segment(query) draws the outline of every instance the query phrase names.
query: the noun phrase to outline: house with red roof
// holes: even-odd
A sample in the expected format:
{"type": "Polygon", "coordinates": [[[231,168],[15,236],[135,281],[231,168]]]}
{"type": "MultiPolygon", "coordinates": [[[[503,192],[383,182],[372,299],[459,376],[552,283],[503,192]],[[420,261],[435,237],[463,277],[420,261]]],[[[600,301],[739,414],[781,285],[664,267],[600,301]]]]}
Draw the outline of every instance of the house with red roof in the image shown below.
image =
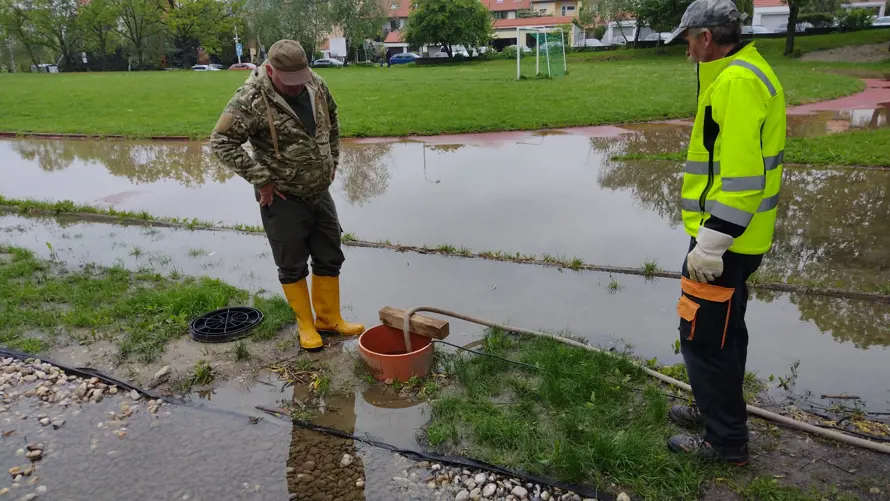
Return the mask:
{"type": "MultiPolygon", "coordinates": [[[[498,49],[517,44],[517,28],[549,28],[562,27],[569,30],[569,40],[584,39],[584,32],[571,24],[577,16],[580,5],[580,0],[480,0],[490,12],[495,30],[493,45],[498,49]]],[[[409,47],[402,37],[401,31],[408,21],[414,0],[383,0],[388,12],[388,19],[383,28],[384,43],[389,53],[398,52],[408,52],[409,47]]],[[[524,46],[528,45],[528,40],[524,38],[519,41],[519,45],[524,46]]]]}

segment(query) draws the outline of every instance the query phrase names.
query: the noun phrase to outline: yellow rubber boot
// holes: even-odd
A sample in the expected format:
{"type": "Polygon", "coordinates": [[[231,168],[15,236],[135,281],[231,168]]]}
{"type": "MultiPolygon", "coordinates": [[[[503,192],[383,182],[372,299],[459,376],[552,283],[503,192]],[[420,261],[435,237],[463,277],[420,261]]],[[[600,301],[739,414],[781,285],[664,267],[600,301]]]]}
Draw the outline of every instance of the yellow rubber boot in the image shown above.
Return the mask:
{"type": "Polygon", "coordinates": [[[347,322],[342,318],[340,307],[339,277],[333,277],[313,275],[312,282],[312,301],[316,314],[315,328],[320,331],[337,333],[342,335],[353,336],[362,334],[365,330],[363,325],[347,322]]]}
{"type": "Polygon", "coordinates": [[[321,337],[314,326],[312,310],[307,281],[304,279],[296,283],[282,285],[286,297],[288,302],[295,313],[298,326],[299,338],[300,345],[303,349],[312,350],[317,350],[323,348],[323,342],[321,337]]]}

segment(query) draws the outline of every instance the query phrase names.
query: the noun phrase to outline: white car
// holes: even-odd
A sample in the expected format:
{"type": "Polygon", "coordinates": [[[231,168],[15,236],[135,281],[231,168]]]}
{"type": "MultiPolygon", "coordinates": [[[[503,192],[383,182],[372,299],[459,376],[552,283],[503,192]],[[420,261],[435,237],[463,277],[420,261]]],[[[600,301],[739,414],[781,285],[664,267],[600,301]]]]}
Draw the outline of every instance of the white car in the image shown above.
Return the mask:
{"type": "Polygon", "coordinates": [[[195,65],[191,67],[191,70],[196,71],[217,71],[221,70],[213,65],[202,65],[198,64],[200,65],[195,65]]]}
{"type": "Polygon", "coordinates": [[[752,26],[742,26],[742,35],[769,34],[773,33],[773,31],[763,26],[756,25],[752,26]]]}
{"type": "Polygon", "coordinates": [[[659,33],[652,33],[647,36],[645,40],[648,41],[656,41],[660,39],[661,41],[665,41],[669,39],[671,33],[667,32],[663,32],[659,33]]]}
{"type": "Polygon", "coordinates": [[[343,66],[342,62],[336,59],[330,58],[319,58],[312,63],[312,67],[316,68],[329,67],[339,68],[343,66]]]}
{"type": "Polygon", "coordinates": [[[876,17],[872,24],[873,27],[890,27],[890,16],[884,16],[882,17],[876,17]]]}

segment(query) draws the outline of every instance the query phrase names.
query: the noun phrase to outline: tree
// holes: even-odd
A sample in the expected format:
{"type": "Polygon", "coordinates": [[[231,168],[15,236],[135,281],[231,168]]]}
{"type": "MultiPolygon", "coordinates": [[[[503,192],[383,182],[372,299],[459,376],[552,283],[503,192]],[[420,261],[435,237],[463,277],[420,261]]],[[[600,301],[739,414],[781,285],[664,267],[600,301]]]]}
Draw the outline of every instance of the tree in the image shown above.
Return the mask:
{"type": "Polygon", "coordinates": [[[240,9],[240,4],[229,3],[215,0],[162,0],[158,7],[165,12],[164,20],[175,47],[171,58],[177,66],[190,67],[197,58],[197,54],[199,47],[209,54],[218,54],[222,49],[222,40],[230,38],[234,31],[235,15],[240,9]]]}
{"type": "MultiPolygon", "coordinates": [[[[692,0],[640,0],[636,2],[635,11],[638,25],[642,21],[644,26],[648,26],[654,31],[658,33],[672,31],[678,26],[683,15],[692,0]]],[[[656,44],[660,43],[661,37],[657,38],[656,44]]]]}
{"type": "Polygon", "coordinates": [[[165,27],[161,20],[161,11],[155,3],[144,0],[113,0],[118,9],[120,20],[120,27],[118,32],[131,43],[139,67],[143,67],[145,63],[145,54],[147,47],[153,39],[164,32],[165,27]]]}
{"type": "Polygon", "coordinates": [[[595,28],[598,20],[594,2],[588,0],[581,3],[579,8],[577,17],[573,19],[572,23],[584,33],[584,44],[586,47],[587,31],[595,28]]]}
{"type": "Polygon", "coordinates": [[[101,66],[103,70],[107,69],[107,54],[113,52],[115,44],[113,43],[119,19],[119,12],[112,0],[92,0],[87,4],[82,6],[79,14],[84,33],[86,47],[101,59],[101,66]]]}
{"type": "Polygon", "coordinates": [[[284,0],[283,5],[281,0],[248,0],[245,10],[248,14],[248,23],[251,28],[267,46],[281,39],[291,39],[299,41],[308,55],[313,54],[319,42],[328,32],[332,26],[331,2],[327,0],[284,0]]]}
{"type": "Polygon", "coordinates": [[[453,54],[452,45],[463,45],[468,48],[488,45],[493,33],[492,21],[488,9],[478,0],[418,0],[414,9],[410,15],[405,29],[404,37],[410,45],[417,47],[428,45],[441,45],[450,58],[453,54]]]}
{"type": "Polygon", "coordinates": [[[379,2],[374,0],[331,0],[331,15],[333,23],[340,27],[346,40],[347,53],[356,53],[363,47],[365,40],[373,38],[379,34],[380,27],[387,17],[379,2]]]}
{"type": "Polygon", "coordinates": [[[77,0],[35,0],[34,9],[28,14],[32,21],[37,43],[55,53],[61,59],[63,68],[70,69],[74,61],[74,54],[82,48],[83,32],[78,16],[78,10],[79,4],[77,0]]]}
{"type": "Polygon", "coordinates": [[[41,64],[38,56],[39,46],[30,14],[34,11],[34,0],[0,0],[0,27],[7,37],[17,41],[25,50],[33,65],[41,64]]]}

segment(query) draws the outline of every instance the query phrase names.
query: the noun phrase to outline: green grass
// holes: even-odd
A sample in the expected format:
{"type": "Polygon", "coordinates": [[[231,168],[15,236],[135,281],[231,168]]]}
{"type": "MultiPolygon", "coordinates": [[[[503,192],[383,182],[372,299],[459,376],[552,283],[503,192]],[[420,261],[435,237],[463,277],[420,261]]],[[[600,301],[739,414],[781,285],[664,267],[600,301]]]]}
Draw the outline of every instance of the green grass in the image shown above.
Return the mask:
{"type": "MultiPolygon", "coordinates": [[[[89,266],[81,270],[59,270],[25,250],[0,248],[1,252],[12,257],[0,262],[0,311],[4,311],[4,320],[0,328],[0,343],[31,352],[43,351],[54,334],[64,329],[87,344],[90,339],[111,339],[117,344],[119,358],[123,361],[132,357],[145,362],[153,360],[162,353],[167,342],[186,334],[189,322],[194,318],[209,311],[233,304],[244,304],[248,298],[247,292],[214,279],[188,277],[177,281],[154,273],[134,273],[118,267],[105,269],[89,266]]],[[[284,299],[256,297],[255,306],[266,314],[265,322],[256,330],[255,338],[272,338],[283,326],[295,321],[284,299]]]]}
{"type": "Polygon", "coordinates": [[[235,361],[245,361],[251,359],[251,354],[245,343],[242,341],[240,341],[234,345],[232,349],[232,356],[235,361]]]}
{"type": "Polygon", "coordinates": [[[656,261],[652,260],[648,260],[644,263],[643,270],[644,276],[647,278],[652,278],[659,270],[658,266],[656,261]]]}
{"type": "MultiPolygon", "coordinates": [[[[890,166],[890,128],[853,131],[818,137],[802,138],[788,138],[785,151],[785,162],[791,164],[849,166],[890,166]]],[[[612,160],[657,160],[684,161],[686,154],[682,152],[667,152],[648,154],[613,155],[612,160]]]]}
{"type": "Polygon", "coordinates": [[[458,358],[452,362],[454,375],[460,386],[441,393],[433,403],[432,419],[427,431],[430,444],[444,451],[461,448],[472,457],[546,476],[608,488],[612,483],[628,487],[636,493],[632,498],[686,500],[696,499],[702,482],[729,473],[668,453],[664,440],[674,432],[667,420],[668,402],[657,386],[627,359],[577,349],[548,339],[510,337],[494,331],[485,340],[484,351],[539,367],[538,372],[486,357],[458,358]]]}
{"type": "Polygon", "coordinates": [[[199,360],[194,367],[189,377],[191,385],[196,386],[205,386],[211,383],[216,377],[216,372],[209,363],[204,360],[199,360]]]}
{"type": "MultiPolygon", "coordinates": [[[[471,132],[576,126],[688,117],[695,111],[695,67],[684,58],[682,46],[658,55],[653,49],[571,54],[569,76],[551,80],[515,80],[515,61],[501,60],[455,66],[323,69],[318,71],[327,81],[340,107],[341,131],[344,136],[382,136],[471,132]]],[[[1,75],[4,92],[0,93],[0,123],[5,131],[79,133],[141,137],[157,135],[178,135],[207,138],[227,101],[246,76],[243,72],[178,72],[89,73],[52,75],[24,74],[1,75]]],[[[859,91],[863,85],[853,77],[813,71],[814,64],[788,60],[781,56],[777,40],[759,41],[785,87],[789,105],[832,98],[859,91]]],[[[801,51],[890,39],[883,29],[872,32],[800,38],[801,51]]]]}
{"type": "MultiPolygon", "coordinates": [[[[609,492],[631,489],[631,499],[668,499],[675,501],[699,499],[703,487],[710,482],[724,482],[749,501],[845,501],[856,498],[834,492],[805,491],[780,484],[768,473],[751,479],[743,470],[705,463],[668,452],[664,439],[679,431],[669,423],[666,389],[657,385],[626,357],[578,349],[550,339],[508,335],[499,331],[488,331],[481,351],[534,366],[523,367],[492,358],[464,354],[449,356],[444,367],[455,384],[430,391],[433,395],[431,419],[425,431],[429,444],[440,452],[460,454],[542,476],[599,487],[609,492]]],[[[683,365],[660,369],[678,379],[686,379],[683,365]]],[[[758,391],[764,387],[752,377],[746,377],[746,391],[758,391]]]]}

